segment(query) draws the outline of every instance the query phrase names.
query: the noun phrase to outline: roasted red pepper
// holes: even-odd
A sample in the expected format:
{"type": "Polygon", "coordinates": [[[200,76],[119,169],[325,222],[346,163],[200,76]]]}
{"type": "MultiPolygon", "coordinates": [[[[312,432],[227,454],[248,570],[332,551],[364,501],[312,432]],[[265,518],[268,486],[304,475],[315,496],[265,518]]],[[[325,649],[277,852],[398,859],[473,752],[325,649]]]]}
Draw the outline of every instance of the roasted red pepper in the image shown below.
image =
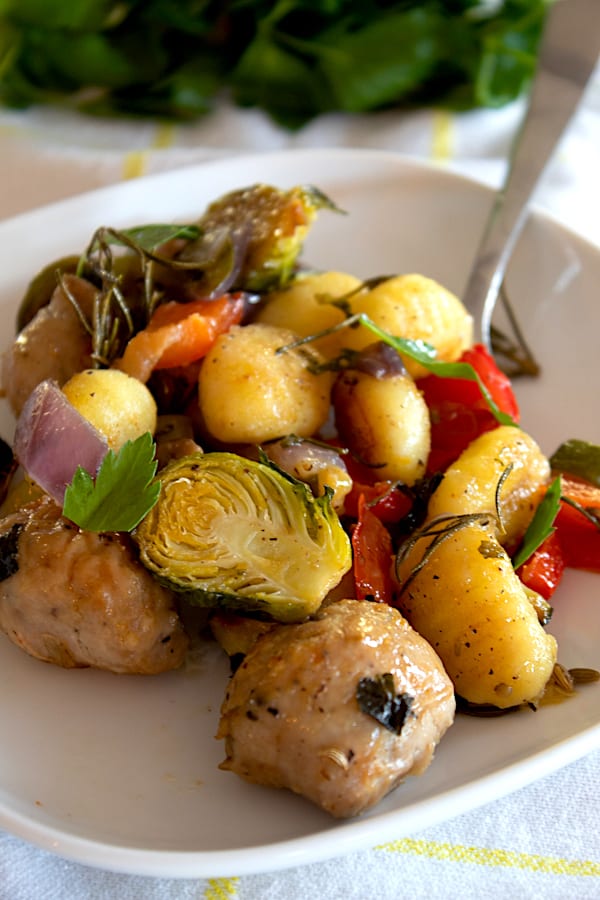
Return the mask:
{"type": "MultiPolygon", "coordinates": [[[[461,452],[479,435],[496,427],[498,423],[475,381],[462,378],[451,378],[429,375],[418,380],[418,385],[430,410],[432,438],[430,455],[427,468],[429,473],[443,470],[458,458],[461,452]]],[[[494,359],[483,345],[478,344],[462,354],[460,361],[471,365],[485,386],[500,411],[510,416],[516,423],[519,419],[519,408],[509,379],[498,367],[494,359]]]]}
{"type": "Polygon", "coordinates": [[[600,488],[587,482],[563,474],[561,478],[561,496],[566,499],[561,500],[560,508],[554,523],[561,547],[565,565],[574,568],[600,572],[600,528],[583,513],[565,501],[573,501],[600,518],[600,488]]]}
{"type": "Polygon", "coordinates": [[[391,536],[388,530],[381,520],[372,510],[365,496],[361,495],[358,501],[358,519],[352,533],[352,541],[355,589],[357,599],[392,604],[394,597],[394,582],[392,576],[393,552],[391,536]]]}
{"type": "Polygon", "coordinates": [[[557,533],[553,531],[534,552],[525,563],[517,569],[517,573],[525,586],[535,591],[548,601],[560,583],[565,568],[565,564],[560,539],[557,533]]]}
{"type": "Polygon", "coordinates": [[[368,504],[372,512],[384,523],[396,523],[402,520],[410,511],[412,503],[409,497],[395,486],[392,482],[385,481],[372,484],[364,484],[354,481],[350,492],[344,500],[344,510],[346,514],[355,519],[359,517],[359,503],[361,499],[368,504]]]}

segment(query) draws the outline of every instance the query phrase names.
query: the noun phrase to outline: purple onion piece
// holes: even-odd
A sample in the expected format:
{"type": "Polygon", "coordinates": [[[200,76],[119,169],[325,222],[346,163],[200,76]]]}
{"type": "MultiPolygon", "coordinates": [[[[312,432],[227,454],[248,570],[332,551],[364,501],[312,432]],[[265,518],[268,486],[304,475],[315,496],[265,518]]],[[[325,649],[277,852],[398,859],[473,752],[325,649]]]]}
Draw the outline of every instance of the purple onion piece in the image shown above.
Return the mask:
{"type": "Polygon", "coordinates": [[[213,285],[209,297],[210,299],[217,298],[231,289],[235,286],[243,266],[245,259],[251,230],[249,224],[246,224],[230,230],[229,236],[230,240],[230,258],[229,269],[223,276],[219,282],[213,285]]]}
{"type": "Polygon", "coordinates": [[[353,363],[352,368],[378,379],[408,374],[400,356],[396,350],[388,344],[382,341],[377,341],[364,348],[353,363]]]}
{"type": "Polygon", "coordinates": [[[285,472],[300,480],[310,484],[317,478],[320,471],[327,468],[335,467],[346,471],[346,466],[339,452],[308,440],[284,438],[270,443],[263,447],[268,457],[285,472]]]}
{"type": "Polygon", "coordinates": [[[14,444],[14,453],[26,473],[58,503],[62,506],[66,486],[71,482],[78,466],[95,476],[109,448],[105,438],[77,411],[53,380],[45,380],[36,387],[26,402],[17,422],[14,444]]]}
{"type": "MultiPolygon", "coordinates": [[[[246,223],[234,228],[222,227],[206,233],[183,250],[179,257],[182,261],[195,263],[202,270],[201,289],[207,299],[216,299],[234,288],[244,264],[251,232],[250,225],[246,223]]],[[[195,297],[198,290],[196,285],[193,289],[195,297]]]]}

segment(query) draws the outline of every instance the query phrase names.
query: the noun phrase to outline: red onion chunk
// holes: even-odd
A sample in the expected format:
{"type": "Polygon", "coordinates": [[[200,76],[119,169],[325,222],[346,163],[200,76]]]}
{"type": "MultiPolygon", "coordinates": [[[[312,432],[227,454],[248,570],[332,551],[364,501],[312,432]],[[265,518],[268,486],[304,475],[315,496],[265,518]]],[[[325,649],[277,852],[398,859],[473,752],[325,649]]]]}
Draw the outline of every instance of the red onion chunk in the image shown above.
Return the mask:
{"type": "Polygon", "coordinates": [[[79,465],[94,477],[108,450],[108,444],[102,435],[77,411],[53,380],[45,380],[34,389],[25,404],[17,423],[14,444],[14,453],[26,473],[58,503],[62,506],[66,487],[71,481],[79,465]]]}

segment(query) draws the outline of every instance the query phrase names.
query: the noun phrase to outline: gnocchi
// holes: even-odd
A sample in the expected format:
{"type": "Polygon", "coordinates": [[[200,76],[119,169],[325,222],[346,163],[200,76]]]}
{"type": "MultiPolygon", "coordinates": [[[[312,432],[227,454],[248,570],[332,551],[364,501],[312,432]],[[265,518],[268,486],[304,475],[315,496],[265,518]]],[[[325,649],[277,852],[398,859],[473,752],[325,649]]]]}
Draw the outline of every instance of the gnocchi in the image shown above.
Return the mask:
{"type": "Polygon", "coordinates": [[[357,368],[348,368],[340,373],[334,384],[332,395],[337,430],[342,440],[362,461],[375,470],[378,479],[403,482],[411,486],[425,473],[430,447],[430,424],[429,413],[422,395],[409,375],[397,372],[390,372],[378,377],[357,368]]]}
{"type": "Polygon", "coordinates": [[[510,559],[496,539],[496,529],[493,517],[479,517],[434,544],[434,536],[422,536],[407,544],[406,552],[399,554],[396,574],[400,584],[399,607],[413,627],[429,641],[439,655],[459,695],[471,703],[505,708],[535,701],[542,693],[552,673],[557,655],[557,641],[543,627],[523,585],[514,570],[510,559]],[[418,567],[426,557],[426,565],[418,567]]]}
{"type": "Polygon", "coordinates": [[[63,391],[71,403],[106,439],[111,450],[118,450],[129,440],[134,440],[146,432],[155,433],[157,420],[157,408],[156,403],[149,389],[138,380],[117,369],[86,369],[72,376],[63,387],[63,391]]]}
{"type": "MultiPolygon", "coordinates": [[[[344,312],[331,301],[342,297],[360,288],[361,282],[356,276],[334,271],[298,276],[291,286],[284,290],[271,292],[256,316],[256,321],[291,329],[301,337],[306,337],[326,330],[341,323],[344,319],[344,312]]],[[[339,349],[339,338],[337,334],[331,334],[316,340],[310,344],[328,358],[335,356],[339,349]]]]}
{"type": "MultiPolygon", "coordinates": [[[[350,300],[351,313],[364,313],[378,326],[395,336],[426,341],[436,348],[438,359],[446,361],[455,361],[472,342],[473,336],[472,317],[457,297],[434,280],[418,274],[406,274],[387,279],[370,290],[358,293],[350,300]]],[[[360,351],[372,341],[372,333],[362,325],[355,329],[345,329],[339,334],[340,345],[360,351]]],[[[421,365],[409,359],[404,359],[405,365],[409,373],[415,378],[425,375],[426,371],[421,365]]]]}
{"type": "Polygon", "coordinates": [[[218,441],[232,443],[260,443],[293,433],[301,437],[314,435],[329,416],[331,376],[328,372],[314,374],[312,365],[323,361],[315,349],[299,348],[276,353],[297,339],[297,334],[287,329],[262,323],[255,323],[245,326],[235,326],[218,338],[203,362],[199,376],[199,407],[208,434],[218,441]]]}
{"type": "Polygon", "coordinates": [[[456,515],[477,512],[495,512],[497,489],[499,485],[498,500],[502,528],[498,538],[503,545],[514,546],[524,533],[539,501],[539,491],[549,481],[550,465],[537,444],[526,432],[514,426],[499,426],[476,438],[445,472],[443,480],[431,496],[428,507],[429,518],[451,513],[456,515]]]}

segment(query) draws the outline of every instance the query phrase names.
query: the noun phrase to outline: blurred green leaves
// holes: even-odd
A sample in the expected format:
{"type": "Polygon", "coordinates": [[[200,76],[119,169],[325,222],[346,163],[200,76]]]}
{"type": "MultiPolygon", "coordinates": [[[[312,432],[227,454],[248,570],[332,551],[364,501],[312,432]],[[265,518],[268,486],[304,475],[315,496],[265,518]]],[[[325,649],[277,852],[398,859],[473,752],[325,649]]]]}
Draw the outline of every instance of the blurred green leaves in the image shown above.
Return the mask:
{"type": "Polygon", "coordinates": [[[507,0],[495,4],[464,0],[396,0],[229,0],[131,0],[122,3],[95,0],[0,0],[0,102],[11,107],[53,102],[72,105],[100,115],[121,114],[168,119],[193,119],[209,110],[220,91],[228,91],[237,105],[261,107],[285,127],[296,128],[320,113],[330,111],[364,112],[394,106],[443,106],[461,108],[504,105],[524,92],[534,71],[537,46],[550,0],[507,0]]]}

